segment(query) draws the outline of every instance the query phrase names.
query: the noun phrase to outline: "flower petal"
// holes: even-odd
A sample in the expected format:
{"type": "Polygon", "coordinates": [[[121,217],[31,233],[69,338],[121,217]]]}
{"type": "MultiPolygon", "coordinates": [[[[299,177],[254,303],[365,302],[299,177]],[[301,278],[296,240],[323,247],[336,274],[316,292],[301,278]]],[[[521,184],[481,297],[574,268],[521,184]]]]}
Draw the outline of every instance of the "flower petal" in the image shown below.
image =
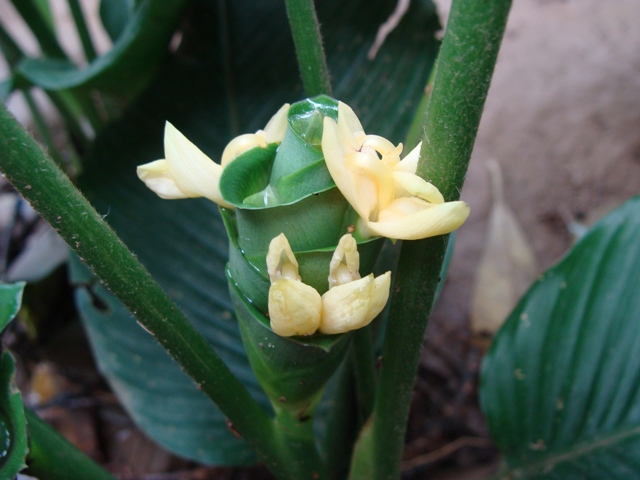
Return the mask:
{"type": "Polygon", "coordinates": [[[319,330],[322,334],[337,334],[361,328],[367,325],[382,311],[388,299],[390,283],[390,271],[374,280],[373,273],[361,279],[332,288],[322,296],[322,319],[319,330]]]}
{"type": "Polygon", "coordinates": [[[254,134],[243,134],[233,139],[224,149],[221,159],[221,164],[223,168],[225,166],[230,162],[244,153],[256,147],[266,147],[267,143],[262,135],[254,134]]]}
{"type": "Polygon", "coordinates": [[[366,135],[363,143],[361,149],[365,150],[369,148],[374,150],[380,154],[382,162],[389,166],[394,166],[400,161],[399,157],[403,150],[403,146],[401,143],[397,146],[396,146],[386,138],[375,135],[366,135]]]}
{"type": "Polygon", "coordinates": [[[342,102],[338,102],[338,120],[337,124],[344,141],[348,142],[351,149],[356,150],[360,149],[366,136],[363,128],[357,116],[351,107],[342,102]]]}
{"type": "Polygon", "coordinates": [[[384,209],[394,199],[394,180],[391,169],[381,161],[373,154],[362,152],[357,152],[345,155],[345,162],[347,169],[355,175],[354,179],[356,194],[356,202],[359,206],[359,209],[352,203],[353,208],[364,218],[369,219],[373,216],[377,216],[380,210],[384,209]]]}
{"type": "Polygon", "coordinates": [[[444,198],[439,190],[432,184],[414,174],[400,171],[395,171],[393,174],[396,184],[396,197],[411,196],[415,196],[435,204],[441,204],[445,202],[444,198]]]}
{"type": "Polygon", "coordinates": [[[420,142],[411,152],[394,167],[394,171],[400,171],[415,174],[417,169],[422,142],[420,142]]]}
{"type": "Polygon", "coordinates": [[[441,204],[431,204],[414,197],[403,197],[393,201],[386,210],[382,211],[377,222],[368,222],[367,226],[370,231],[377,235],[394,239],[415,240],[449,233],[461,226],[469,215],[469,207],[466,203],[461,201],[449,202],[441,204]]]}
{"type": "Polygon", "coordinates": [[[261,132],[267,144],[274,143],[278,143],[282,142],[288,125],[288,112],[291,104],[285,103],[274,115],[267,124],[262,132],[261,132]]]}
{"type": "Polygon", "coordinates": [[[345,161],[345,155],[354,153],[355,151],[350,149],[349,144],[345,142],[337,124],[330,117],[325,117],[323,126],[322,149],[326,165],[333,180],[342,194],[360,216],[368,217],[370,209],[367,205],[362,205],[360,201],[362,195],[357,191],[355,179],[353,173],[347,167],[345,161]]]}
{"type": "Polygon", "coordinates": [[[165,152],[168,169],[167,176],[172,179],[179,190],[187,197],[205,197],[224,207],[234,208],[224,200],[219,189],[219,180],[222,173],[222,167],[214,162],[191,142],[170,123],[166,122],[165,128],[164,143],[165,152]]]}
{"type": "Polygon", "coordinates": [[[272,283],[279,279],[284,278],[300,281],[301,279],[298,273],[298,263],[288,241],[284,233],[282,233],[271,240],[266,258],[267,268],[270,280],[272,283]]]}
{"type": "Polygon", "coordinates": [[[274,282],[269,289],[268,305],[271,328],[277,334],[284,337],[296,335],[311,335],[316,332],[320,324],[322,309],[322,300],[319,294],[314,288],[299,281],[283,278],[274,282]]]}
{"type": "Polygon", "coordinates": [[[163,199],[180,199],[188,197],[178,187],[169,173],[167,160],[162,159],[142,165],[137,167],[137,175],[146,185],[150,189],[163,199]]]}
{"type": "Polygon", "coordinates": [[[361,278],[359,272],[359,253],[357,249],[357,243],[351,234],[344,234],[341,238],[335,250],[330,263],[328,280],[330,289],[338,285],[341,285],[361,278]]]}

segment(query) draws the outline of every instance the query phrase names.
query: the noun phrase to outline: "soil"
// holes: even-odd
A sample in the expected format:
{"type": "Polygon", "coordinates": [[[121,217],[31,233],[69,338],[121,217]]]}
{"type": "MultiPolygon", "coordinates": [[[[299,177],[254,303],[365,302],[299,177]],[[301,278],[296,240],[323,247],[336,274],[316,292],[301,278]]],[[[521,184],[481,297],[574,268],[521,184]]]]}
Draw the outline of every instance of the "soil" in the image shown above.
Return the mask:
{"type": "MultiPolygon", "coordinates": [[[[419,371],[407,436],[403,479],[481,479],[491,472],[499,462],[499,455],[489,438],[488,429],[478,405],[477,387],[482,348],[475,344],[469,329],[470,302],[476,269],[485,243],[486,225],[491,203],[487,163],[492,158],[500,162],[505,180],[505,198],[517,217],[535,253],[541,270],[549,267],[567,251],[573,240],[569,227],[575,222],[588,223],[640,191],[640,58],[640,31],[635,24],[640,15],[640,2],[629,0],[606,2],[596,0],[518,0],[514,2],[462,196],[470,205],[473,213],[457,235],[456,248],[444,290],[431,318],[419,371]]],[[[48,389],[69,391],[73,401],[51,406],[42,412],[91,454],[123,479],[258,479],[271,477],[261,468],[246,470],[199,467],[166,454],[143,437],[120,410],[116,400],[91,368],[70,371],[48,365],[43,373],[48,389]],[[114,449],[108,462],[104,455],[105,449],[114,449]]],[[[437,0],[442,12],[447,12],[449,0],[437,0]]],[[[29,332],[17,331],[15,342],[29,332]]]]}

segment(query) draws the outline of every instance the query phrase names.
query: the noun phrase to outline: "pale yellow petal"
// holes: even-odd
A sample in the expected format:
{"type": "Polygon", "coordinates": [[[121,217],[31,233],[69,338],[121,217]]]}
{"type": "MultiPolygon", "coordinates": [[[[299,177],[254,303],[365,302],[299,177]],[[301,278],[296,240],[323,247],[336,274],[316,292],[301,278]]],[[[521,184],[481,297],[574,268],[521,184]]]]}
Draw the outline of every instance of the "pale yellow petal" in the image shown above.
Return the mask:
{"type": "Polygon", "coordinates": [[[422,142],[420,142],[411,152],[394,167],[394,171],[398,171],[410,173],[415,174],[417,169],[422,142]]]}
{"type": "Polygon", "coordinates": [[[172,179],[179,190],[187,197],[205,197],[222,206],[231,207],[223,198],[219,189],[219,180],[222,173],[222,167],[214,162],[182,134],[168,121],[165,126],[164,145],[168,171],[167,176],[172,179]]]}
{"type": "Polygon", "coordinates": [[[367,223],[368,229],[377,235],[393,239],[414,240],[450,233],[460,227],[469,216],[469,207],[465,202],[459,201],[440,204],[430,204],[416,198],[405,197],[396,200],[384,211],[380,213],[379,221],[367,223]]]}
{"type": "Polygon", "coordinates": [[[283,232],[271,240],[266,258],[267,268],[270,280],[272,283],[279,279],[284,278],[300,281],[298,270],[298,263],[287,239],[283,232]]]}
{"type": "Polygon", "coordinates": [[[287,117],[290,106],[288,103],[283,105],[269,121],[262,132],[261,132],[267,144],[274,143],[279,143],[283,140],[288,123],[288,117],[287,117]]]}
{"type": "Polygon", "coordinates": [[[415,196],[423,199],[431,203],[440,204],[445,202],[444,198],[439,190],[432,184],[414,174],[400,171],[395,171],[393,174],[396,184],[396,197],[409,196],[415,196]]]}
{"type": "Polygon", "coordinates": [[[319,332],[326,334],[337,334],[361,328],[369,324],[382,310],[388,299],[390,280],[390,271],[374,280],[373,273],[359,280],[335,287],[326,292],[322,297],[323,312],[319,332]]]}
{"type": "Polygon", "coordinates": [[[372,319],[379,315],[386,306],[390,294],[391,278],[391,272],[389,271],[374,279],[374,289],[372,301],[371,300],[369,315],[372,316],[372,319]]]}
{"type": "Polygon", "coordinates": [[[400,155],[403,149],[403,144],[396,146],[386,138],[375,135],[366,135],[366,136],[362,145],[362,150],[365,150],[369,148],[374,150],[379,153],[383,162],[389,166],[392,166],[396,164],[400,161],[400,155]]]}
{"type": "Polygon", "coordinates": [[[271,328],[276,334],[286,337],[297,335],[311,335],[316,332],[320,324],[322,309],[322,300],[319,294],[314,288],[299,281],[287,279],[279,279],[272,284],[269,290],[268,306],[271,328]]]}
{"type": "Polygon", "coordinates": [[[359,268],[359,253],[357,249],[357,243],[351,234],[344,234],[341,238],[335,250],[331,260],[328,280],[330,288],[350,282],[354,280],[360,279],[359,268]]]}
{"type": "Polygon", "coordinates": [[[256,147],[266,147],[267,143],[262,135],[254,134],[243,134],[233,139],[225,148],[222,155],[221,164],[223,167],[236,158],[246,152],[256,147]]]}
{"type": "Polygon", "coordinates": [[[359,150],[361,147],[365,138],[365,132],[358,118],[353,110],[349,106],[342,102],[338,102],[338,128],[344,141],[348,143],[351,149],[355,150],[359,150]]]}
{"type": "Polygon", "coordinates": [[[342,194],[360,216],[364,216],[368,217],[370,209],[368,205],[362,205],[360,201],[361,194],[356,187],[354,173],[347,168],[345,160],[345,155],[354,153],[354,150],[348,150],[348,146],[343,140],[337,125],[330,117],[324,117],[322,144],[322,149],[326,165],[333,180],[342,194]]]}
{"type": "Polygon", "coordinates": [[[146,185],[150,189],[163,199],[179,199],[188,197],[178,187],[169,173],[167,160],[162,159],[142,165],[137,167],[137,175],[146,185]]]}
{"type": "Polygon", "coordinates": [[[352,204],[354,208],[360,215],[366,219],[370,218],[386,207],[394,198],[394,180],[392,172],[390,168],[378,159],[375,155],[362,152],[356,152],[345,156],[345,163],[347,168],[356,175],[354,183],[356,194],[356,205],[352,204]]]}

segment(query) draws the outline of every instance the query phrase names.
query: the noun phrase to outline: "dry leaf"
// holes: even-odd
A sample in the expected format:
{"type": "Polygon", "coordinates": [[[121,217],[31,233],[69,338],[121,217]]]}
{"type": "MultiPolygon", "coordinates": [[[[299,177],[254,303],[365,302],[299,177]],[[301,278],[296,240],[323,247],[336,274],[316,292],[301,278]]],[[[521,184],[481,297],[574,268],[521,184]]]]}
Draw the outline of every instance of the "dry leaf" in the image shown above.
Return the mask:
{"type": "Polygon", "coordinates": [[[537,270],[535,256],[514,214],[504,201],[501,169],[497,161],[490,161],[488,166],[492,182],[493,205],[490,215],[485,247],[476,275],[471,310],[471,329],[476,334],[485,333],[494,334],[502,325],[518,301],[537,276],[537,270]]]}

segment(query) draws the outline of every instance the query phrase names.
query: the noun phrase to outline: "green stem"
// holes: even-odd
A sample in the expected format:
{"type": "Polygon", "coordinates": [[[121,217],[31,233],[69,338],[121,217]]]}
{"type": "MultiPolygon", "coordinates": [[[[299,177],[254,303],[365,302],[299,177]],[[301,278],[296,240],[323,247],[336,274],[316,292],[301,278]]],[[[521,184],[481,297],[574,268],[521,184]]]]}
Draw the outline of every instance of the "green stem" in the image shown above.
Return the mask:
{"type": "Polygon", "coordinates": [[[322,453],[329,472],[329,478],[333,480],[343,480],[347,475],[351,457],[352,449],[357,437],[358,423],[358,417],[355,386],[352,365],[348,356],[336,372],[335,385],[334,389],[331,393],[331,406],[327,412],[326,427],[322,448],[322,453]]]}
{"type": "Polygon", "coordinates": [[[505,27],[511,0],[488,0],[481,2],[470,0],[458,0],[453,3],[437,66],[434,87],[428,109],[418,173],[438,187],[447,201],[455,200],[459,198],[471,155],[481,116],[505,27]]]}
{"type": "Polygon", "coordinates": [[[305,92],[310,97],[322,94],[331,95],[331,85],[318,22],[314,6],[313,0],[285,0],[288,15],[305,92]]]}
{"type": "Polygon", "coordinates": [[[404,142],[404,151],[408,153],[416,147],[422,138],[427,111],[435,77],[437,58],[436,62],[432,68],[428,81],[421,99],[417,108],[415,114],[404,142]]]}
{"type": "MultiPolygon", "coordinates": [[[[433,91],[428,109],[418,174],[436,184],[447,200],[457,199],[462,186],[504,29],[511,0],[454,0],[439,57],[433,91]]],[[[378,463],[375,470],[375,479],[393,480],[399,477],[402,454],[413,384],[427,323],[445,254],[448,236],[441,236],[413,242],[405,242],[402,249],[391,311],[391,321],[385,341],[374,413],[374,456],[378,463]]]]}
{"type": "Polygon", "coordinates": [[[97,54],[90,35],[87,25],[79,0],[68,0],[69,7],[73,17],[74,21],[85,55],[86,60],[89,62],[93,61],[97,56],[97,54]]]}
{"type": "Polygon", "coordinates": [[[280,447],[280,451],[286,453],[283,459],[287,467],[287,477],[277,477],[295,480],[307,478],[321,480],[328,480],[329,476],[324,464],[321,459],[316,446],[313,428],[313,419],[309,417],[301,419],[288,410],[278,410],[276,416],[274,426],[274,440],[280,447]]]}
{"type": "Polygon", "coordinates": [[[153,336],[195,381],[200,389],[214,401],[234,426],[263,458],[274,473],[283,478],[293,478],[278,446],[272,440],[274,426],[272,421],[209,345],[206,340],[189,322],[172,301],[101,217],[58,167],[41,151],[36,143],[2,105],[0,109],[0,169],[21,194],[60,235],[111,291],[136,317],[138,322],[153,336]]]}
{"type": "Polygon", "coordinates": [[[29,409],[25,409],[25,415],[28,423],[29,451],[26,462],[28,466],[25,473],[43,480],[82,480],[86,479],[99,480],[116,480],[113,476],[76,448],[29,409]]]}

